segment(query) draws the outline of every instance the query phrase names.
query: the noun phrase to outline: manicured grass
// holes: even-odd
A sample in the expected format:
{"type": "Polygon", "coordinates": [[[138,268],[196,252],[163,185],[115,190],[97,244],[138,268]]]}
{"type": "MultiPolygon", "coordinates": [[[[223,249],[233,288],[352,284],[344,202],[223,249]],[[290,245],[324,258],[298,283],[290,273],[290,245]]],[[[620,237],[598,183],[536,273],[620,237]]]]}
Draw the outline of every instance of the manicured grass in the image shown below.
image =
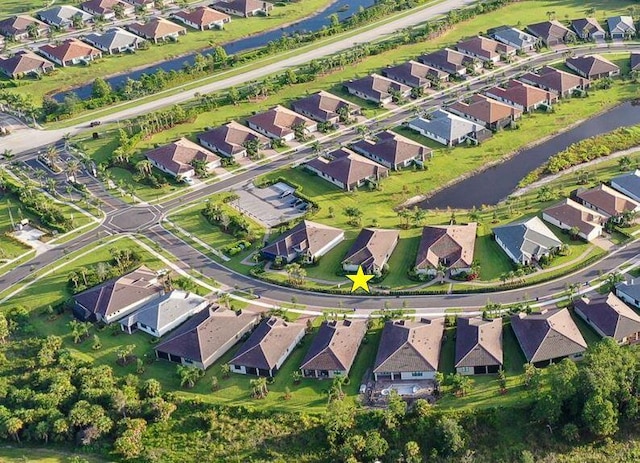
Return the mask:
{"type": "Polygon", "coordinates": [[[109,461],[93,454],[77,453],[61,449],[45,448],[33,448],[25,445],[17,447],[14,445],[10,447],[0,447],[0,461],[4,463],[67,463],[71,457],[76,456],[91,463],[96,463],[109,461]]]}
{"type": "Polygon", "coordinates": [[[389,273],[380,284],[385,287],[398,288],[410,286],[415,286],[421,283],[410,280],[406,273],[415,266],[415,261],[420,240],[420,236],[412,236],[400,240],[389,261],[389,273]]]}
{"type": "Polygon", "coordinates": [[[306,268],[308,278],[314,278],[332,281],[349,281],[342,277],[338,276],[336,273],[341,270],[341,263],[347,253],[355,240],[355,231],[348,231],[348,237],[345,233],[346,239],[333,248],[333,249],[319,259],[317,265],[313,265],[306,268]]]}
{"type": "Polygon", "coordinates": [[[482,280],[496,280],[503,274],[513,270],[513,263],[503,251],[492,237],[491,224],[479,224],[478,231],[478,237],[476,240],[474,259],[480,262],[480,276],[482,280]]]}
{"type": "MultiPolygon", "coordinates": [[[[28,251],[30,248],[4,234],[12,231],[11,221],[9,211],[12,212],[14,222],[19,221],[20,217],[18,210],[22,211],[19,201],[14,198],[3,194],[0,198],[0,262],[5,259],[12,259],[28,251]]],[[[27,216],[32,220],[32,216],[27,216]]]]}
{"type": "Polygon", "coordinates": [[[573,309],[570,309],[571,315],[588,345],[592,345],[602,340],[602,337],[589,325],[578,315],[577,315],[573,309]]]}

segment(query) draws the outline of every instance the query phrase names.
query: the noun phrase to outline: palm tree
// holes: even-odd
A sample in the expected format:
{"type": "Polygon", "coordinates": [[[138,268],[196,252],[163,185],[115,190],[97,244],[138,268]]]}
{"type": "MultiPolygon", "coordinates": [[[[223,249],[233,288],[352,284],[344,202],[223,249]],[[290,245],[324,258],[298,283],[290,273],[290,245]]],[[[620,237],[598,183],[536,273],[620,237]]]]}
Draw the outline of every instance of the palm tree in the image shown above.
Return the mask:
{"type": "Polygon", "coordinates": [[[45,159],[51,169],[55,170],[58,159],[59,161],[60,155],[55,145],[49,145],[45,154],[44,155],[45,159]]]}
{"type": "Polygon", "coordinates": [[[81,167],[80,162],[74,159],[68,161],[65,171],[67,176],[67,180],[69,180],[77,184],[76,180],[76,176],[79,171],[80,171],[81,167]]]}
{"type": "Polygon", "coordinates": [[[195,367],[188,366],[182,365],[178,365],[177,370],[178,374],[180,377],[180,383],[181,387],[193,388],[198,380],[204,373],[203,371],[195,367]]]}
{"type": "Polygon", "coordinates": [[[148,160],[142,160],[136,164],[136,168],[141,175],[146,178],[146,177],[150,177],[152,174],[152,165],[150,161],[148,160]]]}
{"type": "Polygon", "coordinates": [[[252,397],[259,399],[263,399],[268,395],[267,380],[265,377],[260,377],[249,381],[252,388],[252,397]]]}
{"type": "Polygon", "coordinates": [[[226,364],[221,365],[221,370],[222,374],[225,379],[229,378],[231,369],[229,364],[228,363],[224,363],[226,364]]]}
{"type": "Polygon", "coordinates": [[[57,182],[55,178],[49,177],[48,177],[46,181],[46,188],[47,190],[50,194],[55,195],[56,193],[57,182]]]}

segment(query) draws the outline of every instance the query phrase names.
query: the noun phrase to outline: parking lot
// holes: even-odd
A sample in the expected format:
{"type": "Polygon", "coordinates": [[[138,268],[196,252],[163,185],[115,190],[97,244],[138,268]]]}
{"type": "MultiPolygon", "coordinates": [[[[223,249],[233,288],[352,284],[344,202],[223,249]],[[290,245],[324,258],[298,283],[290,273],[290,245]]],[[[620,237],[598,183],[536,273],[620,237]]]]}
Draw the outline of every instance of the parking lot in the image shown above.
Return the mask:
{"type": "Polygon", "coordinates": [[[263,188],[257,188],[250,184],[241,189],[234,191],[240,198],[230,204],[244,214],[270,228],[274,227],[282,223],[301,216],[306,212],[308,204],[295,195],[295,190],[289,186],[283,183],[278,183],[269,187],[263,188]]]}

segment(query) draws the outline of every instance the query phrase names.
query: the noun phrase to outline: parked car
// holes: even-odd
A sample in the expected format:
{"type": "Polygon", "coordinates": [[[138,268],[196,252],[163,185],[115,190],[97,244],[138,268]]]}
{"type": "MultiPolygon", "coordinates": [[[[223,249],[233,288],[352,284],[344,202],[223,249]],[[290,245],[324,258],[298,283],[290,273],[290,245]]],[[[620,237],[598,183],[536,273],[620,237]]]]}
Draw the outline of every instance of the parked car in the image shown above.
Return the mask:
{"type": "Polygon", "coordinates": [[[90,127],[95,127],[100,125],[101,123],[101,121],[93,121],[91,122],[90,123],[90,127]]]}

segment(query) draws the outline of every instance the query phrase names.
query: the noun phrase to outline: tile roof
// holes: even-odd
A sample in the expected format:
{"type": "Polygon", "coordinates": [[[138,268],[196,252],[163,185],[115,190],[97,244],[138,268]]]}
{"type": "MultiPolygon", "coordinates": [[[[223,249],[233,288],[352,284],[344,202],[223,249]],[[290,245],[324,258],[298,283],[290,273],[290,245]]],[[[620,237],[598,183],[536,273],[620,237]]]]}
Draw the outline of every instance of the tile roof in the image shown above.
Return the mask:
{"type": "Polygon", "coordinates": [[[366,153],[384,160],[392,166],[400,164],[413,159],[424,159],[432,150],[410,139],[391,131],[385,131],[375,134],[375,140],[363,139],[351,145],[352,150],[361,153],[366,153]]]}
{"type": "Polygon", "coordinates": [[[6,58],[0,57],[0,71],[9,76],[19,75],[34,72],[45,72],[54,68],[54,64],[30,51],[18,51],[12,56],[6,58]]]}
{"type": "Polygon", "coordinates": [[[200,143],[205,142],[224,152],[233,155],[247,150],[243,144],[250,140],[258,140],[260,146],[268,145],[268,139],[264,136],[247,127],[235,121],[231,122],[198,135],[198,139],[200,143]]]}
{"type": "Polygon", "coordinates": [[[404,83],[412,87],[421,87],[430,84],[432,80],[441,80],[449,75],[446,72],[415,61],[411,60],[399,65],[388,67],[382,70],[382,74],[388,78],[404,83]]]}
{"type": "Polygon", "coordinates": [[[421,63],[441,69],[451,74],[454,74],[466,69],[466,66],[475,64],[474,59],[462,53],[449,49],[442,49],[428,54],[419,56],[418,59],[421,63]]]}
{"type": "Polygon", "coordinates": [[[127,25],[128,29],[137,34],[142,36],[151,38],[156,40],[161,39],[167,36],[186,32],[186,29],[182,26],[174,23],[163,18],[153,18],[145,23],[134,23],[127,25]]]}
{"type": "Polygon", "coordinates": [[[526,261],[534,258],[538,258],[556,248],[560,247],[562,243],[544,223],[540,218],[536,216],[525,221],[517,222],[494,228],[493,233],[521,263],[524,257],[526,261]]]}
{"type": "Polygon", "coordinates": [[[358,106],[332,94],[325,91],[321,91],[295,101],[291,105],[293,110],[300,113],[304,113],[312,115],[314,120],[324,122],[338,117],[338,109],[345,106],[349,107],[352,112],[361,110],[358,106]]]}
{"type": "Polygon", "coordinates": [[[548,101],[553,101],[557,100],[557,96],[551,92],[534,86],[523,83],[517,80],[512,79],[502,86],[494,86],[485,91],[487,95],[496,97],[527,108],[544,103],[548,101]]]}
{"type": "Polygon", "coordinates": [[[42,22],[28,15],[17,15],[0,21],[0,34],[9,37],[13,37],[13,36],[27,33],[30,24],[37,24],[41,32],[49,29],[49,26],[42,22]]]}
{"type": "Polygon", "coordinates": [[[587,344],[567,309],[553,309],[531,314],[520,313],[511,317],[511,324],[517,339],[528,362],[532,363],[539,362],[581,353],[586,350],[587,344]]]}
{"type": "Polygon", "coordinates": [[[40,47],[40,51],[56,58],[63,63],[69,61],[86,57],[86,56],[97,57],[101,57],[101,52],[95,48],[75,38],[70,38],[59,44],[46,44],[40,47]]]}
{"type": "Polygon", "coordinates": [[[395,248],[399,238],[399,231],[395,230],[388,230],[369,228],[364,228],[358,235],[355,241],[345,256],[342,262],[354,265],[361,265],[368,274],[373,267],[380,269],[395,248]]]}
{"type": "Polygon", "coordinates": [[[606,296],[589,299],[585,298],[578,299],[574,303],[575,310],[580,312],[588,318],[591,323],[607,336],[619,341],[640,331],[640,316],[628,306],[613,293],[610,293],[606,296]]]}
{"type": "Polygon", "coordinates": [[[283,137],[294,132],[293,127],[299,124],[303,124],[306,128],[315,125],[315,122],[301,115],[282,106],[279,105],[266,111],[254,115],[248,118],[247,121],[262,129],[279,137],[283,137]]]}
{"type": "Polygon", "coordinates": [[[388,170],[387,168],[346,148],[341,148],[309,161],[306,165],[310,168],[317,170],[335,179],[348,187],[359,182],[373,177],[377,178],[387,174],[388,170]]]}
{"type": "Polygon", "coordinates": [[[92,33],[85,36],[84,40],[106,51],[113,49],[119,49],[123,47],[137,47],[146,40],[132,33],[120,28],[113,28],[101,33],[92,33]]]}
{"type": "Polygon", "coordinates": [[[195,24],[202,28],[202,27],[206,27],[213,23],[224,22],[228,22],[231,18],[226,14],[205,6],[200,6],[190,10],[185,10],[177,12],[172,15],[176,18],[195,24]]]}
{"type": "Polygon", "coordinates": [[[611,184],[613,188],[621,188],[625,190],[625,194],[629,194],[631,198],[636,200],[640,200],[640,170],[636,170],[636,171],[629,173],[621,175],[612,179],[611,184]]]}
{"type": "Polygon", "coordinates": [[[493,365],[503,365],[502,333],[502,318],[497,318],[490,320],[486,320],[481,317],[457,317],[455,357],[455,367],[469,367],[493,365]]]}
{"type": "Polygon", "coordinates": [[[507,55],[515,53],[516,49],[509,45],[481,36],[477,36],[461,41],[456,44],[457,51],[466,52],[489,59],[493,59],[501,56],[502,55],[507,55]]]}
{"type": "Polygon", "coordinates": [[[303,221],[271,243],[263,248],[262,252],[278,256],[287,257],[293,254],[299,254],[307,251],[311,254],[314,255],[328,244],[341,235],[344,234],[343,230],[307,220],[303,221]]]}
{"type": "Polygon", "coordinates": [[[312,342],[299,369],[309,370],[347,371],[351,368],[360,344],[366,333],[367,329],[365,320],[336,320],[323,322],[312,342]]]}
{"type": "Polygon", "coordinates": [[[375,73],[362,78],[350,81],[344,84],[345,87],[361,93],[378,100],[382,100],[391,97],[391,91],[397,91],[406,95],[411,89],[407,86],[382,76],[375,73]]]}
{"type": "Polygon", "coordinates": [[[584,87],[589,85],[589,80],[571,73],[565,72],[549,66],[545,66],[538,70],[537,74],[531,73],[526,73],[518,79],[524,82],[531,83],[537,86],[550,89],[560,94],[564,94],[573,89],[579,87],[584,87]]]}
{"type": "Polygon", "coordinates": [[[473,222],[466,225],[434,226],[428,226],[423,228],[422,234],[415,263],[415,267],[420,269],[427,268],[437,268],[441,261],[445,261],[448,268],[467,268],[471,267],[473,260],[477,227],[477,223],[473,222]]]}
{"type": "Polygon", "coordinates": [[[434,371],[438,370],[442,340],[444,332],[444,317],[429,320],[425,319],[418,321],[403,320],[386,322],[382,334],[374,365],[374,373],[434,371]]]}
{"type": "Polygon", "coordinates": [[[528,25],[527,28],[531,33],[545,41],[556,40],[564,42],[566,40],[567,36],[574,35],[574,33],[557,20],[547,21],[528,25]]]}
{"type": "Polygon", "coordinates": [[[195,160],[211,163],[220,159],[217,155],[184,138],[182,138],[174,142],[151,150],[144,153],[147,158],[163,166],[172,172],[177,175],[187,172],[193,169],[191,163],[195,160]]]}
{"type": "Polygon", "coordinates": [[[520,48],[529,48],[534,47],[538,40],[535,36],[531,35],[520,30],[519,29],[507,26],[502,26],[491,30],[488,33],[497,40],[514,44],[520,48]]]}
{"type": "Polygon", "coordinates": [[[619,72],[620,68],[615,64],[599,55],[590,55],[586,56],[572,57],[566,59],[566,64],[571,68],[573,68],[579,71],[585,76],[589,78],[603,74],[619,72]]]}
{"type": "Polygon", "coordinates": [[[485,131],[486,130],[483,126],[454,114],[438,109],[429,115],[430,119],[418,118],[413,120],[408,124],[419,128],[434,135],[449,141],[458,139],[473,133],[485,131]]]}
{"type": "Polygon", "coordinates": [[[256,312],[248,310],[243,310],[238,313],[231,310],[221,309],[214,310],[204,310],[197,313],[170,334],[165,341],[156,346],[156,350],[202,363],[206,369],[214,361],[215,357],[221,355],[220,349],[230,342],[237,338],[239,333],[246,331],[249,327],[257,323],[260,315],[256,312]]]}
{"type": "Polygon", "coordinates": [[[302,323],[288,322],[276,317],[271,317],[262,321],[247,340],[236,353],[234,357],[228,363],[232,365],[240,365],[251,368],[257,368],[265,370],[270,370],[277,366],[277,363],[287,351],[294,341],[300,337],[307,327],[302,323]]]}
{"type": "Polygon", "coordinates": [[[85,291],[74,296],[74,299],[87,310],[91,313],[100,315],[106,317],[126,307],[137,303],[151,296],[161,293],[163,290],[163,285],[158,281],[156,272],[143,265],[137,269],[125,275],[108,281],[100,285],[85,291]]]}
{"type": "Polygon", "coordinates": [[[72,23],[72,18],[77,15],[81,17],[83,22],[86,22],[92,19],[92,15],[73,6],[65,5],[57,6],[52,8],[38,12],[38,16],[44,21],[50,24],[58,26],[64,26],[72,23]]]}
{"type": "Polygon", "coordinates": [[[596,19],[591,17],[592,18],[584,18],[576,19],[571,21],[571,25],[574,31],[581,37],[590,36],[595,33],[600,33],[604,34],[604,30],[596,19]]]}
{"type": "Polygon", "coordinates": [[[581,200],[590,204],[596,207],[601,211],[610,216],[616,216],[626,212],[630,212],[640,208],[640,204],[615,190],[603,184],[599,185],[601,186],[577,193],[577,197],[581,200]]]}
{"type": "Polygon", "coordinates": [[[517,118],[522,114],[522,110],[519,109],[485,96],[484,95],[474,94],[468,103],[460,101],[449,106],[449,110],[458,112],[489,124],[493,124],[508,118],[517,118]]]}
{"type": "Polygon", "coordinates": [[[582,234],[588,235],[596,228],[603,225],[606,221],[605,216],[578,203],[572,200],[567,198],[560,203],[544,210],[545,214],[557,220],[570,227],[577,227],[582,234]]]}

